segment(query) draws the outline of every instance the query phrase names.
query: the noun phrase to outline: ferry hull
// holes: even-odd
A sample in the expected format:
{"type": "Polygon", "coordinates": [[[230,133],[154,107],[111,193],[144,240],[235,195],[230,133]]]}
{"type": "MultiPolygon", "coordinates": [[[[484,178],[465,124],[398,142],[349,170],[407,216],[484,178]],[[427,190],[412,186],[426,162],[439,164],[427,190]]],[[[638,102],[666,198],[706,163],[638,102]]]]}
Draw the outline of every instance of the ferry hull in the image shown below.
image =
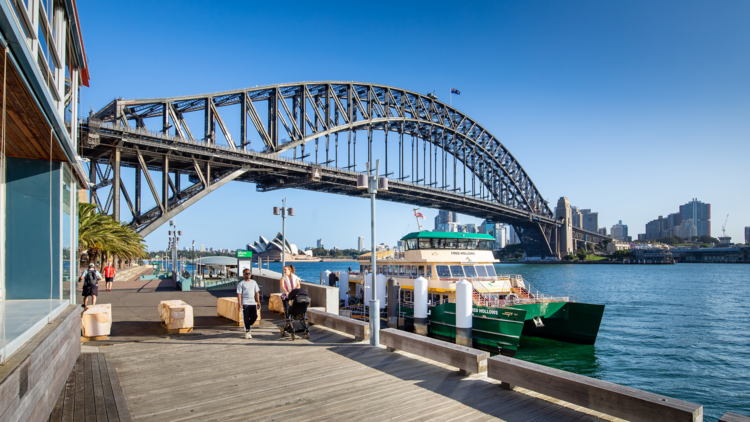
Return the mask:
{"type": "MultiPolygon", "coordinates": [[[[577,344],[591,345],[595,343],[604,311],[604,305],[569,302],[556,313],[546,316],[542,316],[541,320],[544,325],[543,327],[537,327],[533,320],[529,318],[525,321],[523,332],[524,336],[545,338],[577,344]]],[[[520,305],[519,307],[532,305],[520,305]]]]}
{"type": "MultiPolygon", "coordinates": [[[[473,347],[509,356],[514,356],[518,348],[522,336],[539,337],[578,344],[594,344],[604,311],[604,305],[599,305],[570,302],[554,302],[550,303],[519,304],[502,308],[473,306],[472,339],[473,347]],[[535,317],[544,326],[536,326],[535,317]]],[[[455,303],[446,303],[430,308],[429,323],[429,336],[454,342],[457,330],[455,326],[455,303]]],[[[413,308],[402,307],[399,311],[405,313],[406,329],[413,330],[413,308]]]]}

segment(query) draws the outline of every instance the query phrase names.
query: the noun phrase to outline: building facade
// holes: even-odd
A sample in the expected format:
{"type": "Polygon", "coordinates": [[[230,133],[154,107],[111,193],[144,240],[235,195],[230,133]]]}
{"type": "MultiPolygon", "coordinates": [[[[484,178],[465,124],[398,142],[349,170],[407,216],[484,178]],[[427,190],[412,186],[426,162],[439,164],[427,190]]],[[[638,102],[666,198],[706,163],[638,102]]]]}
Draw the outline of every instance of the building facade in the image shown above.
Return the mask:
{"type": "Polygon", "coordinates": [[[709,204],[703,203],[694,198],[693,200],[686,204],[679,207],[682,220],[692,219],[697,229],[697,236],[707,235],[711,236],[711,227],[710,223],[711,215],[711,205],[709,204]]]}
{"type": "Polygon", "coordinates": [[[583,214],[583,229],[593,232],[597,232],[599,227],[598,224],[599,223],[598,218],[598,212],[590,212],[590,210],[581,210],[587,212],[583,214]]]}
{"type": "Polygon", "coordinates": [[[457,213],[455,212],[445,211],[440,209],[438,213],[434,220],[434,231],[450,231],[450,223],[458,224],[457,213]]]}
{"type": "Polygon", "coordinates": [[[364,249],[364,238],[361,236],[358,237],[357,247],[359,252],[362,252],[364,249]]]}
{"type": "Polygon", "coordinates": [[[745,242],[746,244],[750,244],[750,227],[745,227],[744,238],[745,238],[745,242]]]}
{"type": "Polygon", "coordinates": [[[0,391],[19,391],[19,394],[8,394],[0,413],[1,420],[46,420],[80,351],[80,306],[75,306],[78,269],[78,213],[79,189],[88,189],[87,172],[78,156],[78,99],[80,86],[88,86],[89,76],[76,5],[74,0],[55,1],[25,0],[0,2],[0,44],[2,48],[2,147],[0,151],[0,272],[0,305],[3,309],[0,345],[0,364],[6,365],[5,374],[18,374],[13,365],[23,363],[28,375],[28,389],[21,395],[18,377],[0,375],[0,391]]]}
{"type": "Polygon", "coordinates": [[[613,225],[611,229],[611,235],[614,239],[623,240],[628,240],[628,226],[622,224],[622,220],[619,220],[618,224],[613,225]]]}

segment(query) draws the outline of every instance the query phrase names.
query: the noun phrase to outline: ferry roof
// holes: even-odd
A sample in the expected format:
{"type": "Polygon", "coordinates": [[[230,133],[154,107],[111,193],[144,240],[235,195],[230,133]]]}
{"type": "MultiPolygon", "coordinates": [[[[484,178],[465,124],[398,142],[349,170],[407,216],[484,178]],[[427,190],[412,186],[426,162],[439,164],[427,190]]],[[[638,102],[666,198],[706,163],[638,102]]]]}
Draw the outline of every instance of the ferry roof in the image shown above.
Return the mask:
{"type": "Polygon", "coordinates": [[[401,239],[402,240],[421,238],[456,239],[492,240],[496,239],[492,236],[487,234],[473,233],[442,232],[420,231],[422,232],[413,232],[408,234],[401,239]]]}

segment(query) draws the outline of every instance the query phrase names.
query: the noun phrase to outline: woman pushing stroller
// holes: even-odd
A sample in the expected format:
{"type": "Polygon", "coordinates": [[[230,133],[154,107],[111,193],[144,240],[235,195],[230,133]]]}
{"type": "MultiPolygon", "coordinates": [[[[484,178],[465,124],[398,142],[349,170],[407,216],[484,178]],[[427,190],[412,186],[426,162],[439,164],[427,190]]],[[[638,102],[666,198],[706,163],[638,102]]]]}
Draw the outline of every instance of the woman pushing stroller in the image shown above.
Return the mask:
{"type": "Polygon", "coordinates": [[[295,270],[294,266],[290,264],[283,267],[283,274],[280,280],[282,293],[281,297],[285,315],[289,313],[289,295],[292,291],[301,287],[300,282],[300,278],[295,274],[295,270]]]}

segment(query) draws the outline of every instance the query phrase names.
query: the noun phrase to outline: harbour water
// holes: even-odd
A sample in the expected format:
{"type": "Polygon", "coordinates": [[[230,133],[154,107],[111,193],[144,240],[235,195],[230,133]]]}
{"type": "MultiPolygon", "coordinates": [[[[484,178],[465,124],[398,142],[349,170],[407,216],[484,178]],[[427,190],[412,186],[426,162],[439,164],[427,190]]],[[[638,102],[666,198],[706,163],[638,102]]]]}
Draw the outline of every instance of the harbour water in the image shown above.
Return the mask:
{"type": "MultiPolygon", "coordinates": [[[[738,264],[683,264],[664,266],[634,265],[569,265],[497,264],[496,271],[505,274],[519,274],[541,292],[558,296],[570,296],[580,302],[604,304],[606,308],[596,344],[592,346],[576,345],[551,340],[527,338],[522,341],[516,358],[704,405],[705,421],[716,421],[726,410],[750,416],[750,266],[738,264]]],[[[320,271],[358,269],[357,262],[336,262],[294,263],[298,274],[309,281],[317,280],[320,271]]],[[[279,263],[271,263],[271,270],[280,271],[279,263]]]]}

